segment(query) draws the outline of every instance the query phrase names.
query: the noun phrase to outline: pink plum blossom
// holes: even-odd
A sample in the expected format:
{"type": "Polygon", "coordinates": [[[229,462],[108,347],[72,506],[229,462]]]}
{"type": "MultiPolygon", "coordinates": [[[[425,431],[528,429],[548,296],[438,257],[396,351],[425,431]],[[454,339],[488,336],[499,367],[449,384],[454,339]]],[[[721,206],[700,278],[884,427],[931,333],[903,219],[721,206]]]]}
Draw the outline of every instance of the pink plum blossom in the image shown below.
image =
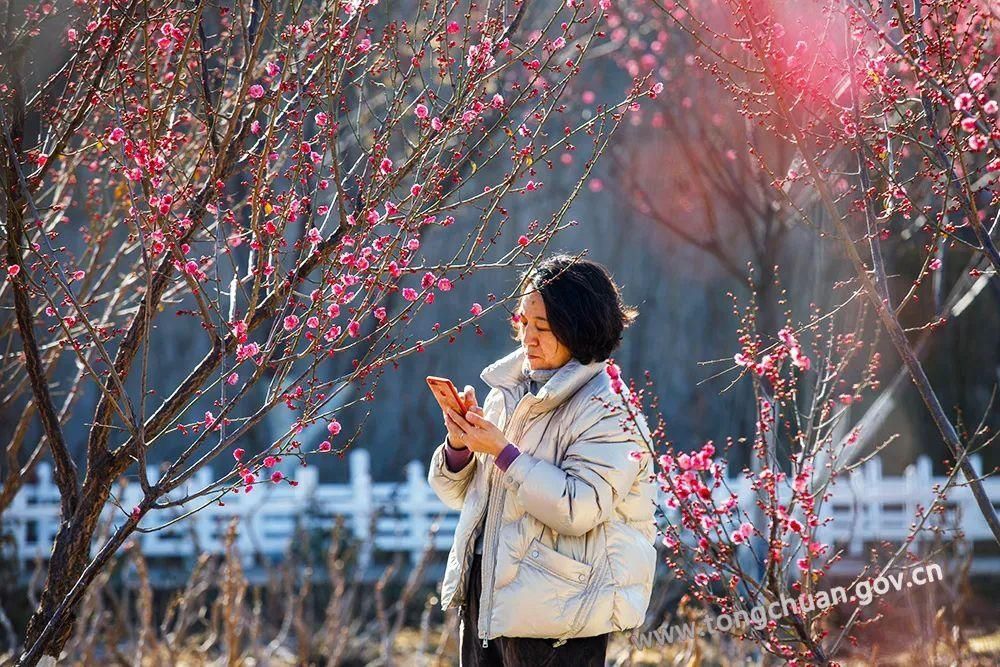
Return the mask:
{"type": "Polygon", "coordinates": [[[967,143],[970,150],[974,152],[979,152],[986,148],[988,142],[986,136],[979,134],[974,134],[968,138],[967,143]]]}

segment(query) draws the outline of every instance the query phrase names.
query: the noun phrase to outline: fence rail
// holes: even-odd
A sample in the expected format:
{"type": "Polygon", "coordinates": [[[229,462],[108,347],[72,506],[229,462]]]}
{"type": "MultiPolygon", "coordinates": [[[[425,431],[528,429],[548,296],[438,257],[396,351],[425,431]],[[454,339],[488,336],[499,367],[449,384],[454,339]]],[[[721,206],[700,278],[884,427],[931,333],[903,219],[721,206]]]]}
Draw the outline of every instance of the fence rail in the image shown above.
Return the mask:
{"type": "MultiPolygon", "coordinates": [[[[459,513],[444,507],[427,484],[424,463],[415,460],[408,463],[404,482],[372,482],[367,450],[353,450],[349,456],[349,484],[319,484],[316,467],[296,468],[293,476],[299,485],[261,483],[250,494],[232,493],[166,528],[136,536],[146,557],[184,557],[206,552],[223,554],[225,529],[232,518],[241,520],[236,544],[245,559],[258,554],[275,559],[285,554],[299,527],[328,530],[336,516],[342,516],[353,537],[379,551],[408,552],[415,563],[432,538],[435,551],[449,549],[459,513]]],[[[899,477],[883,477],[880,459],[875,458],[830,487],[830,497],[823,503],[821,516],[832,519],[821,527],[821,540],[844,547],[849,558],[861,558],[866,543],[878,541],[901,542],[907,538],[918,509],[928,507],[947,479],[933,476],[930,459],[922,457],[899,477]]],[[[16,558],[25,563],[48,556],[60,522],[59,496],[48,463],[41,463],[34,483],[25,485],[2,517],[2,532],[12,532],[16,558]]],[[[968,489],[960,485],[950,490],[942,512],[935,514],[930,524],[952,529],[960,527],[968,543],[993,539],[968,489]]],[[[119,495],[118,506],[109,505],[106,511],[111,519],[120,518],[140,501],[141,489],[132,483],[119,495]]],[[[736,494],[745,510],[753,506],[753,495],[745,478],[731,478],[728,491],[736,494]]],[[[178,494],[204,488],[212,481],[209,470],[201,470],[178,494]]],[[[974,570],[983,573],[1000,573],[1000,558],[974,560],[974,570]]],[[[984,483],[993,506],[1000,509],[1000,479],[989,478],[984,483]]],[[[171,517],[164,510],[144,517],[141,527],[149,528],[166,523],[171,517]]],[[[973,468],[981,475],[981,459],[972,457],[973,468]]],[[[177,516],[195,507],[181,506],[177,516]]],[[[156,478],[155,468],[150,468],[150,478],[156,478]]],[[[362,553],[363,563],[371,554],[362,553]]]]}

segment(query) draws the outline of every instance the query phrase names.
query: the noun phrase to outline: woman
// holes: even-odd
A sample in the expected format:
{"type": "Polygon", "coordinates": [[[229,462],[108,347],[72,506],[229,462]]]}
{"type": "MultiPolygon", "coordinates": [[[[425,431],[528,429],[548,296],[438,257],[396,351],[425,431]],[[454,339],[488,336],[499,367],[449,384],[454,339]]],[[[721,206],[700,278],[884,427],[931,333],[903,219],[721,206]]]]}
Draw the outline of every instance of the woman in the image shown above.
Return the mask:
{"type": "Polygon", "coordinates": [[[442,609],[461,606],[460,652],[462,665],[604,665],[609,633],[641,626],[649,601],[655,566],[654,484],[650,477],[649,431],[641,415],[630,405],[634,419],[627,417],[623,396],[613,391],[607,361],[636,312],[625,307],[607,269],[596,263],[562,255],[549,258],[523,277],[515,327],[520,348],[485,368],[479,376],[492,388],[480,408],[470,385],[462,393],[468,412],[445,411],[446,439],[434,452],[427,478],[443,503],[461,511],[442,586],[442,609]]]}

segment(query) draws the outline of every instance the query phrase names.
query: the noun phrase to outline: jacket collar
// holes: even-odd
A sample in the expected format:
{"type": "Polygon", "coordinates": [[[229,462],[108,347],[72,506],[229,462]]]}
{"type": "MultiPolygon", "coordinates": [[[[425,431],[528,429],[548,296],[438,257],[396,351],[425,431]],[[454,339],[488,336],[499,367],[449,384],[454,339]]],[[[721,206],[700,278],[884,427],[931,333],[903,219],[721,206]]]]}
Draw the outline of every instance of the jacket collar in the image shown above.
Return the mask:
{"type": "MultiPolygon", "coordinates": [[[[551,409],[561,404],[599,373],[606,365],[603,360],[584,365],[574,357],[553,375],[542,387],[536,396],[539,406],[544,409],[551,409]]],[[[481,379],[491,387],[512,390],[529,379],[525,371],[526,360],[523,349],[519,347],[510,353],[486,367],[480,374],[481,379]]]]}

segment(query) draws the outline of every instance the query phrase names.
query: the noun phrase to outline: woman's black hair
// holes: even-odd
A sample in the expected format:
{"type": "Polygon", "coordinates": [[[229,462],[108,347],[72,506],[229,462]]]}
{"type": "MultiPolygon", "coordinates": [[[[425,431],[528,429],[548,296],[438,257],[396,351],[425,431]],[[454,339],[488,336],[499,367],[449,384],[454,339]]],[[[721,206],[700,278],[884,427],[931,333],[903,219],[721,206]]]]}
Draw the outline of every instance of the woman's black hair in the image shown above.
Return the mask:
{"type": "Polygon", "coordinates": [[[586,364],[606,360],[620,344],[624,329],[637,317],[637,310],[623,304],[619,290],[608,270],[597,262],[564,254],[559,254],[543,260],[535,269],[530,269],[521,276],[521,294],[537,290],[543,299],[549,325],[554,335],[580,363],[586,364]]]}

